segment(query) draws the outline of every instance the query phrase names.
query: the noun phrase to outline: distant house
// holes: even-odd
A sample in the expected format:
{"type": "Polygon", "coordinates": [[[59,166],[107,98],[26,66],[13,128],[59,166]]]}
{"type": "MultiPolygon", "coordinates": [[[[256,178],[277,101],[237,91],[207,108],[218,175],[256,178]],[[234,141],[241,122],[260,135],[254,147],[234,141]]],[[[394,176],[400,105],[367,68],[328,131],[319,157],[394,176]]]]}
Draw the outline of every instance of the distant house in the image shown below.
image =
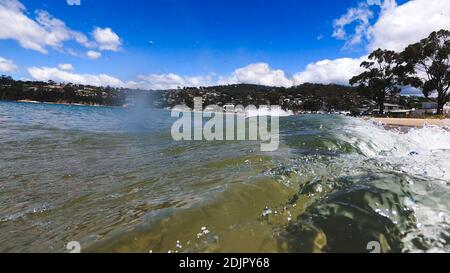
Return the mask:
{"type": "Polygon", "coordinates": [[[371,114],[370,109],[371,108],[365,107],[360,107],[362,108],[357,108],[351,109],[351,115],[354,116],[364,116],[369,115],[371,114]]]}
{"type": "Polygon", "coordinates": [[[64,90],[62,85],[52,84],[50,85],[48,85],[44,86],[45,89],[49,91],[56,91],[63,92],[63,90],[64,90]]]}
{"type": "Polygon", "coordinates": [[[22,88],[24,89],[22,90],[27,91],[38,91],[38,88],[33,86],[27,86],[22,88]]]}
{"type": "Polygon", "coordinates": [[[296,98],[295,97],[294,102],[296,105],[301,105],[303,102],[301,98],[296,98]]]}
{"type": "MultiPolygon", "coordinates": [[[[415,110],[413,114],[417,116],[419,116],[431,114],[436,114],[437,112],[438,104],[435,102],[422,102],[422,106],[421,109],[419,109],[415,110]]],[[[450,114],[450,103],[448,103],[444,106],[443,110],[444,114],[450,114]]]]}
{"type": "Polygon", "coordinates": [[[205,108],[204,111],[205,112],[215,112],[216,110],[216,108],[212,106],[209,106],[205,108]]]}
{"type": "Polygon", "coordinates": [[[450,114],[450,103],[448,103],[444,106],[444,110],[443,108],[445,114],[450,114]]]}
{"type": "Polygon", "coordinates": [[[438,108],[438,104],[435,102],[423,102],[422,105],[422,110],[436,110],[438,108]]]}
{"type": "Polygon", "coordinates": [[[385,111],[389,111],[404,110],[401,108],[403,107],[397,104],[386,103],[384,104],[385,110],[385,111]]]}
{"type": "Polygon", "coordinates": [[[436,102],[422,102],[422,104],[421,109],[418,109],[414,111],[414,115],[419,116],[430,114],[436,114],[438,105],[436,102]]]}
{"type": "MultiPolygon", "coordinates": [[[[385,103],[384,106],[385,108],[384,113],[387,115],[395,117],[406,117],[411,115],[414,110],[412,109],[405,109],[401,106],[397,104],[387,103],[385,103]]],[[[372,111],[372,114],[377,114],[381,111],[378,109],[376,109],[372,111]]]]}
{"type": "Polygon", "coordinates": [[[234,112],[235,110],[235,106],[232,104],[225,104],[223,107],[224,111],[227,112],[234,112]]]}

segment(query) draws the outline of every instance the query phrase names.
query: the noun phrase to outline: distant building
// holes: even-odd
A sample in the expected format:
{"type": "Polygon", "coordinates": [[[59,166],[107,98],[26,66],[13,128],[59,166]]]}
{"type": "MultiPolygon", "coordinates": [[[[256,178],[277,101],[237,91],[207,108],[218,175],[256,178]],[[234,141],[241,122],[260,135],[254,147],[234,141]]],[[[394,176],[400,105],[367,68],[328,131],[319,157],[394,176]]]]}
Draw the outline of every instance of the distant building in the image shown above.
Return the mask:
{"type": "Polygon", "coordinates": [[[436,102],[432,102],[430,101],[428,102],[422,102],[422,104],[421,109],[419,109],[415,110],[413,114],[416,116],[421,116],[431,114],[436,114],[437,112],[438,105],[436,102]]]}
{"type": "MultiPolygon", "coordinates": [[[[385,103],[384,106],[385,108],[384,113],[390,116],[395,117],[406,117],[411,115],[414,110],[412,109],[405,109],[401,106],[397,104],[387,103],[385,103]]],[[[377,114],[381,111],[378,109],[374,109],[372,112],[372,114],[377,114]]]]}
{"type": "Polygon", "coordinates": [[[436,110],[438,108],[438,104],[435,102],[423,102],[422,105],[422,109],[425,110],[436,110]]]}
{"type": "Polygon", "coordinates": [[[450,114],[450,103],[448,103],[444,106],[444,110],[443,108],[445,114],[450,114]]]}
{"type": "Polygon", "coordinates": [[[385,111],[389,111],[404,110],[401,108],[403,107],[397,104],[386,103],[384,104],[385,110],[385,111]]]}
{"type": "Polygon", "coordinates": [[[235,106],[232,104],[225,104],[223,107],[224,111],[227,112],[234,112],[235,110],[235,106]]]}
{"type": "Polygon", "coordinates": [[[23,90],[28,91],[38,91],[38,88],[33,86],[26,86],[28,87],[24,87],[23,90]]]}
{"type": "Polygon", "coordinates": [[[216,108],[212,106],[209,106],[205,108],[204,111],[205,112],[215,112],[216,110],[216,108]]]}

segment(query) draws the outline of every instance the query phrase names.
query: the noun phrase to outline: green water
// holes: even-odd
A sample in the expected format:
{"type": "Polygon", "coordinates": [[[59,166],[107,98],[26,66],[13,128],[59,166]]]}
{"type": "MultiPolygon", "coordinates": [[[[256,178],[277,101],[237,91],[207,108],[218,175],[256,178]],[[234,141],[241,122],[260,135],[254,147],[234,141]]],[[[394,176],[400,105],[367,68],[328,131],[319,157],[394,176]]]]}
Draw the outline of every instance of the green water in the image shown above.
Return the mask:
{"type": "Polygon", "coordinates": [[[169,128],[175,120],[170,118],[170,112],[163,110],[107,108],[0,102],[0,252],[67,252],[66,246],[69,241],[79,241],[84,252],[368,252],[367,243],[377,241],[383,252],[450,252],[449,190],[450,182],[450,132],[440,128],[415,129],[405,132],[397,132],[357,119],[327,115],[284,116],[280,120],[281,145],[276,152],[261,152],[259,142],[243,142],[172,141],[169,128]]]}

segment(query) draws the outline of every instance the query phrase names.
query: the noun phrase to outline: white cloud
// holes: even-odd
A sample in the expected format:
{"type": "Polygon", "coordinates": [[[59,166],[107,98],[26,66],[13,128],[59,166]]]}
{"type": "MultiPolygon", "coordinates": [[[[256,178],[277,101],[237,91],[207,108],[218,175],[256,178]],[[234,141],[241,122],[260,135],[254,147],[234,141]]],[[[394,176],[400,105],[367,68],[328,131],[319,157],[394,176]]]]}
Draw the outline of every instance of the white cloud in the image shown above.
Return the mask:
{"type": "Polygon", "coordinates": [[[62,48],[62,42],[70,40],[74,40],[80,44],[86,47],[93,47],[94,45],[83,33],[69,29],[64,22],[54,17],[46,11],[41,10],[37,11],[37,16],[36,21],[42,28],[46,30],[49,34],[46,38],[47,42],[51,45],[55,45],[62,48]]]}
{"type": "Polygon", "coordinates": [[[426,37],[432,32],[442,29],[450,29],[450,6],[447,0],[411,0],[399,6],[395,0],[373,1],[369,2],[376,6],[381,4],[381,10],[375,23],[371,25],[370,20],[373,16],[373,12],[368,5],[364,3],[360,3],[358,7],[349,9],[346,13],[334,21],[334,29],[333,36],[337,39],[346,40],[346,46],[360,44],[367,41],[367,49],[371,51],[379,48],[400,51],[404,49],[409,44],[417,42],[426,37]],[[348,35],[345,27],[356,24],[354,34],[348,35]]]}
{"type": "MultiPolygon", "coordinates": [[[[447,0],[411,0],[399,6],[395,0],[385,0],[382,2],[373,0],[368,4],[379,5],[381,2],[381,11],[375,23],[370,26],[370,20],[372,12],[366,4],[361,4],[356,8],[350,9],[342,16],[334,22],[334,30],[333,37],[346,40],[346,46],[362,43],[366,43],[368,52],[378,48],[400,51],[404,49],[409,44],[417,42],[428,36],[431,32],[442,29],[450,29],[450,6],[447,0]],[[354,34],[348,35],[345,28],[352,24],[356,24],[354,34]]],[[[294,84],[306,82],[334,83],[348,84],[348,80],[353,76],[363,72],[359,65],[366,57],[356,58],[344,58],[333,60],[325,60],[314,63],[308,65],[305,71],[300,72],[294,75],[294,84]]]]}
{"type": "MultiPolygon", "coordinates": [[[[304,70],[297,73],[291,78],[286,76],[285,71],[278,69],[273,69],[266,63],[254,63],[235,70],[230,75],[218,76],[212,74],[204,76],[183,76],[172,73],[143,75],[138,76],[137,81],[124,82],[116,78],[106,75],[77,74],[55,68],[30,68],[29,72],[34,78],[42,80],[68,81],[78,83],[98,85],[124,86],[149,89],[170,89],[187,86],[207,86],[219,84],[245,83],[258,84],[270,86],[290,86],[309,82],[326,84],[330,83],[347,84],[350,78],[362,72],[360,65],[367,57],[357,58],[341,58],[333,60],[323,60],[309,64],[304,70]]],[[[443,28],[450,29],[450,6],[446,0],[412,0],[402,5],[398,5],[394,0],[385,0],[382,4],[379,16],[375,23],[371,26],[370,19],[374,15],[364,3],[352,9],[335,21],[333,37],[346,40],[346,45],[353,45],[365,42],[369,51],[378,47],[390,49],[401,50],[408,44],[419,41],[433,31],[443,28]],[[354,30],[347,32],[350,27],[354,30]]],[[[122,43],[118,35],[109,28],[96,28],[92,34],[99,50],[119,50],[122,43]]],[[[50,29],[54,30],[54,40],[48,39],[53,44],[57,44],[56,41],[67,39],[62,30],[57,31],[58,27],[64,29],[61,24],[48,18],[48,14],[40,14],[40,26],[50,25],[50,29]]],[[[85,55],[92,59],[99,58],[102,53],[91,50],[85,55]]],[[[15,1],[9,1],[9,9],[21,9],[14,6],[15,1]]],[[[72,31],[71,38],[75,36],[72,31]]],[[[78,39],[80,44],[83,39],[78,39]]],[[[374,4],[379,2],[374,0],[374,4]]]]}
{"type": "Polygon", "coordinates": [[[104,74],[78,74],[73,72],[73,66],[70,64],[60,64],[57,68],[49,67],[33,67],[27,69],[32,78],[42,81],[69,82],[79,84],[83,84],[99,86],[108,86],[148,89],[158,90],[175,89],[179,87],[192,87],[209,86],[223,84],[246,83],[257,84],[271,86],[283,86],[287,87],[292,85],[293,81],[287,78],[282,70],[274,70],[270,68],[268,64],[261,63],[251,64],[245,67],[237,69],[227,77],[218,76],[213,73],[208,75],[192,76],[185,76],[172,73],[162,74],[139,75],[136,81],[132,81],[126,82],[114,77],[104,74]]]}
{"type": "Polygon", "coordinates": [[[73,5],[80,6],[81,4],[81,0],[67,0],[67,4],[71,6],[75,6],[73,5]]]}
{"type": "Polygon", "coordinates": [[[78,74],[71,71],[74,68],[69,64],[60,64],[58,68],[44,67],[32,67],[27,70],[34,79],[44,81],[52,80],[56,82],[70,82],[80,84],[85,84],[99,86],[110,86],[158,90],[175,89],[179,87],[194,87],[244,83],[271,86],[279,86],[288,87],[308,82],[329,84],[327,83],[338,83],[348,85],[348,80],[353,76],[361,72],[359,65],[365,58],[357,59],[346,58],[334,60],[326,60],[308,65],[305,71],[295,74],[293,78],[286,77],[285,71],[272,69],[267,63],[259,63],[251,64],[235,70],[228,76],[218,76],[214,74],[195,76],[185,76],[172,73],[162,74],[139,75],[136,81],[132,81],[126,82],[114,77],[103,74],[78,74]]]}
{"type": "Polygon", "coordinates": [[[342,15],[339,19],[334,20],[333,25],[334,30],[332,36],[338,39],[342,40],[346,40],[346,46],[350,46],[355,45],[361,43],[366,35],[367,31],[370,26],[370,20],[373,16],[373,12],[369,9],[368,5],[364,3],[360,3],[357,8],[352,8],[348,9],[346,14],[342,15]],[[350,35],[347,32],[346,27],[350,25],[355,25],[354,29],[354,33],[350,35]]]}
{"type": "Polygon", "coordinates": [[[90,50],[92,51],[88,51],[86,54],[86,56],[90,59],[94,60],[99,58],[103,55],[99,52],[95,51],[90,50]]]}
{"type": "Polygon", "coordinates": [[[244,83],[271,86],[283,86],[288,87],[292,85],[292,80],[288,79],[282,70],[272,70],[267,63],[257,63],[255,64],[251,64],[245,67],[237,69],[228,76],[221,76],[219,77],[214,74],[199,76],[183,76],[172,73],[164,74],[158,74],[142,75],[138,76],[138,81],[132,81],[127,83],[127,86],[132,88],[155,89],[174,89],[178,87],[193,87],[219,85],[244,83]]]}
{"type": "Polygon", "coordinates": [[[138,81],[128,82],[128,86],[134,88],[152,89],[156,90],[175,89],[178,87],[190,87],[209,86],[217,83],[213,80],[213,74],[206,76],[182,76],[171,73],[168,74],[158,74],[142,75],[138,76],[138,81]]]}
{"type": "Polygon", "coordinates": [[[280,70],[275,70],[271,68],[267,63],[255,63],[242,68],[236,69],[230,77],[222,78],[218,83],[224,84],[241,83],[256,84],[270,86],[280,86],[287,87],[292,85],[292,81],[286,77],[284,71],[280,70]]]}
{"type": "Polygon", "coordinates": [[[314,63],[309,64],[304,71],[298,73],[294,75],[293,79],[295,85],[309,82],[310,83],[320,83],[327,84],[334,83],[348,85],[349,83],[349,79],[356,75],[360,74],[363,71],[360,65],[366,58],[365,56],[358,59],[348,58],[344,58],[332,60],[324,60],[314,63]]]}
{"type": "Polygon", "coordinates": [[[61,48],[64,42],[70,40],[74,40],[84,46],[91,46],[86,36],[80,32],[74,31],[67,27],[63,21],[55,18],[46,11],[37,11],[37,16],[35,20],[31,19],[25,14],[26,10],[24,6],[17,0],[0,0],[0,39],[12,39],[17,41],[22,47],[43,53],[47,53],[46,47],[61,48]]]}
{"type": "Polygon", "coordinates": [[[74,70],[74,68],[72,64],[60,64],[59,63],[58,68],[62,70],[69,71],[74,70]]]}
{"type": "Polygon", "coordinates": [[[284,71],[279,69],[273,69],[266,63],[260,63],[250,64],[244,67],[236,69],[229,76],[216,76],[214,73],[206,76],[196,76],[192,77],[179,75],[171,73],[167,74],[162,74],[140,75],[137,81],[128,82],[127,86],[131,88],[154,89],[174,89],[178,87],[192,87],[218,85],[237,84],[253,84],[269,86],[277,86],[288,87],[308,82],[315,83],[322,83],[326,84],[333,83],[348,85],[349,79],[361,72],[360,63],[366,59],[366,56],[358,59],[345,58],[334,60],[325,60],[315,63],[309,64],[305,70],[296,74],[291,78],[287,77],[284,71]]]}
{"type": "Polygon", "coordinates": [[[94,29],[93,33],[92,33],[94,38],[98,44],[100,50],[104,50],[117,51],[119,50],[122,43],[118,35],[111,30],[111,28],[100,28],[98,27],[94,29]]]}
{"type": "Polygon", "coordinates": [[[383,4],[381,13],[378,20],[368,31],[371,40],[367,49],[372,50],[378,48],[397,50],[402,50],[408,45],[416,42],[428,36],[431,32],[443,29],[450,29],[450,5],[448,0],[412,0],[399,6],[394,0],[385,0],[383,4]]]}
{"type": "MultiPolygon", "coordinates": [[[[118,51],[122,43],[118,35],[109,28],[95,28],[92,33],[94,41],[88,38],[84,33],[70,29],[63,21],[54,17],[46,11],[40,10],[35,12],[36,18],[29,17],[28,12],[23,4],[17,0],[0,0],[0,39],[10,39],[15,40],[24,48],[31,49],[44,54],[48,54],[48,47],[52,48],[75,55],[73,49],[69,51],[64,49],[64,43],[70,41],[74,41],[86,48],[91,49],[118,51]]],[[[82,2],[78,1],[71,1],[74,5],[82,2]]]]}
{"type": "Polygon", "coordinates": [[[17,67],[12,60],[10,60],[0,57],[0,72],[16,72],[18,68],[17,67]]]}
{"type": "Polygon", "coordinates": [[[121,80],[111,76],[104,74],[78,74],[71,72],[65,71],[57,68],[43,67],[32,67],[28,69],[29,74],[35,79],[41,81],[47,81],[52,80],[56,82],[69,82],[77,84],[91,85],[96,86],[106,86],[121,87],[126,86],[121,80]]]}
{"type": "Polygon", "coordinates": [[[282,86],[287,87],[292,86],[292,81],[286,77],[284,71],[271,69],[269,65],[265,63],[255,63],[235,70],[228,76],[221,76],[219,77],[214,74],[210,74],[205,76],[183,76],[171,73],[165,74],[160,74],[142,75],[138,76],[138,81],[133,81],[128,83],[128,86],[133,88],[154,89],[174,89],[178,87],[193,87],[217,85],[234,84],[242,83],[255,84],[270,86],[282,86]]]}

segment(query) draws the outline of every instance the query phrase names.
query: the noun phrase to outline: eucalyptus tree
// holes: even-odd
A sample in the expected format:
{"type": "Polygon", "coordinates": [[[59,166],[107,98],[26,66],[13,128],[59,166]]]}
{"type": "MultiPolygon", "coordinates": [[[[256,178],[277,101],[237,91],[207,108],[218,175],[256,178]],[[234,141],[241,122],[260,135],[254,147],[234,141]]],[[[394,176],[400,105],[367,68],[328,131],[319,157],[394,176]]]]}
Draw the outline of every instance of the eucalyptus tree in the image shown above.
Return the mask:
{"type": "Polygon", "coordinates": [[[379,107],[379,114],[384,115],[384,105],[387,96],[400,94],[401,90],[400,84],[401,80],[400,70],[398,64],[399,54],[393,51],[387,50],[377,49],[368,56],[368,60],[361,63],[361,67],[365,69],[363,73],[354,77],[349,81],[352,86],[357,84],[361,87],[371,92],[379,107]]]}
{"type": "Polygon", "coordinates": [[[401,54],[402,65],[406,72],[405,83],[422,90],[424,96],[428,98],[433,95],[437,95],[437,102],[438,106],[437,111],[438,114],[443,114],[444,105],[449,101],[450,97],[450,31],[446,30],[441,30],[432,33],[426,38],[417,43],[408,46],[401,54]]]}

